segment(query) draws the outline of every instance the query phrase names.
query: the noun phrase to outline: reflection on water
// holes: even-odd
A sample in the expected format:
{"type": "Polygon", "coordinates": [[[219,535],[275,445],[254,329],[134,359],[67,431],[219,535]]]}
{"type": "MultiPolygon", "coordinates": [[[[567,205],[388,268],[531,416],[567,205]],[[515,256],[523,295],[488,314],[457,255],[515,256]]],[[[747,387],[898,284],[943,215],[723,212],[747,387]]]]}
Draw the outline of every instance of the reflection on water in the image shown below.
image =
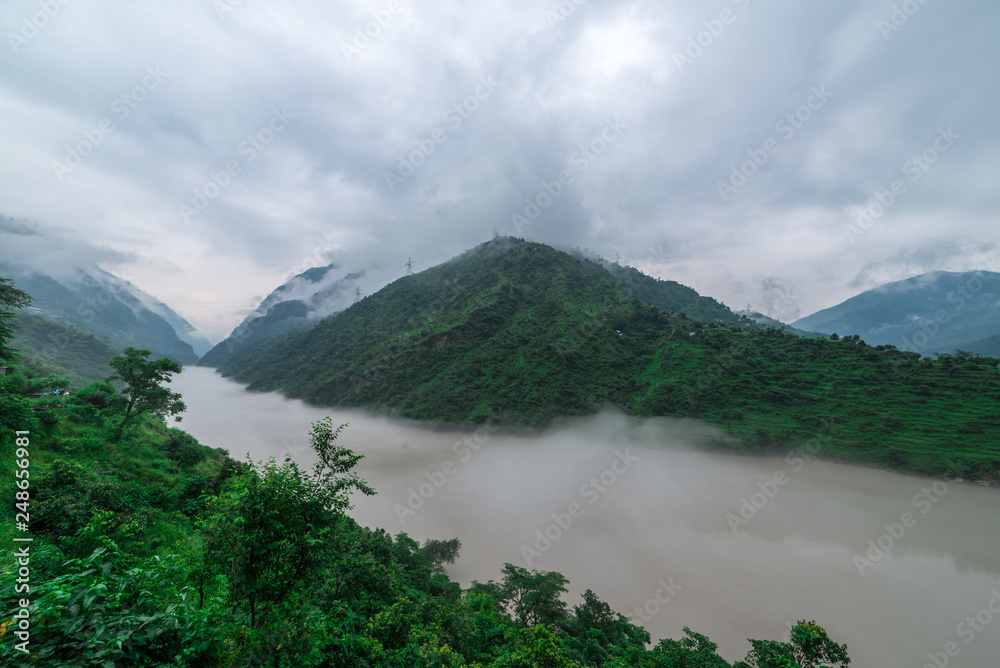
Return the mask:
{"type": "Polygon", "coordinates": [[[352,425],[341,436],[345,445],[366,456],[358,468],[379,495],[355,498],[354,516],[363,524],[406,532],[417,539],[460,537],[463,548],[449,575],[465,584],[498,578],[503,562],[563,573],[571,580],[571,604],[587,587],[649,630],[654,639],[680,636],[683,625],[710,636],[729,660],[741,659],[749,648],[745,638],[780,638],[797,618],[815,619],[839,642],[847,642],[854,666],[921,667],[948,647],[959,651],[949,665],[980,668],[996,665],[1000,650],[1000,615],[988,611],[1000,606],[1000,490],[949,483],[812,460],[748,457],[699,451],[691,446],[697,426],[662,420],[634,421],[613,414],[581,421],[539,437],[515,437],[484,429],[477,432],[434,431],[351,412],[311,407],[275,394],[251,394],[207,369],[189,367],[173,382],[189,406],[181,426],[207,445],[226,448],[235,458],[312,460],[307,440],[310,423],[327,415],[352,425]]]}

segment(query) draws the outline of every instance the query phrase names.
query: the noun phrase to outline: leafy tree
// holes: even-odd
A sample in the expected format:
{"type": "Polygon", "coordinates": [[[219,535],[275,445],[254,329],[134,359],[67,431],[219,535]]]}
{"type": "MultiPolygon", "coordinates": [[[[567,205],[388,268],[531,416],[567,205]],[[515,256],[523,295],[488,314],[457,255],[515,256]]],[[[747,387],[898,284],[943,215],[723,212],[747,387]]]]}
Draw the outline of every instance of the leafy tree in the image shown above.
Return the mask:
{"type": "Polygon", "coordinates": [[[353,489],[370,496],[375,492],[351,470],[362,457],[333,442],[346,424],[334,430],[327,418],[314,424],[311,432],[312,444],[319,458],[311,475],[289,459],[279,466],[273,458],[262,464],[249,463],[247,474],[237,478],[231,490],[215,501],[216,511],[206,524],[206,569],[220,568],[229,579],[231,601],[236,605],[247,603],[251,628],[257,628],[263,617],[258,614],[258,605],[268,607],[286,600],[295,589],[321,573],[332,556],[331,550],[345,511],[351,508],[349,494],[353,489]]]}
{"type": "Polygon", "coordinates": [[[318,457],[318,463],[314,466],[313,477],[316,484],[324,488],[331,504],[330,509],[342,512],[350,509],[349,492],[355,490],[372,497],[376,492],[370,487],[352,470],[364,456],[356,454],[348,448],[334,443],[342,430],[350,424],[345,423],[333,430],[331,417],[327,417],[313,424],[310,433],[311,445],[318,457]]]}
{"type": "Polygon", "coordinates": [[[431,568],[432,573],[439,574],[445,573],[444,564],[450,564],[454,563],[458,556],[461,546],[461,541],[457,538],[445,541],[430,539],[425,542],[421,549],[424,556],[431,568]]]}
{"type": "Polygon", "coordinates": [[[530,628],[520,629],[518,638],[520,646],[512,652],[504,654],[495,664],[497,668],[583,668],[582,664],[576,660],[565,650],[562,638],[558,635],[547,625],[541,624],[530,628]]]}
{"type": "Polygon", "coordinates": [[[149,350],[127,347],[122,354],[111,359],[109,363],[117,372],[108,378],[108,382],[119,381],[125,384],[124,392],[125,412],[117,431],[116,438],[120,435],[129,420],[143,413],[150,413],[163,418],[169,415],[177,415],[186,409],[180,394],[163,387],[162,383],[170,382],[171,374],[180,373],[182,369],[176,362],[167,358],[152,360],[146,359],[152,354],[149,350]]]}
{"type": "Polygon", "coordinates": [[[804,668],[843,668],[850,664],[846,646],[833,642],[825,630],[813,621],[806,622],[800,619],[792,629],[791,643],[796,661],[804,668]]]}
{"type": "Polygon", "coordinates": [[[6,344],[13,338],[13,327],[6,322],[16,315],[8,309],[24,308],[32,303],[30,295],[14,286],[12,279],[0,278],[0,363],[13,360],[16,356],[16,351],[8,348],[6,344]]]}
{"type": "Polygon", "coordinates": [[[573,607],[573,616],[564,626],[568,633],[574,637],[570,643],[585,659],[588,665],[604,665],[616,649],[620,650],[630,647],[644,647],[650,640],[649,633],[644,629],[633,624],[623,615],[614,611],[608,603],[602,600],[592,591],[588,589],[582,596],[584,603],[573,607]]]}
{"type": "Polygon", "coordinates": [[[661,668],[729,668],[729,664],[717,654],[718,645],[710,640],[707,636],[695,632],[687,627],[683,627],[685,637],[680,640],[666,639],[661,640],[653,651],[656,667],[661,668]]]}
{"type": "Polygon", "coordinates": [[[568,580],[561,573],[530,571],[506,562],[502,571],[504,577],[503,582],[497,589],[497,599],[520,625],[533,626],[539,624],[557,624],[567,617],[567,605],[560,597],[567,589],[568,580]]]}
{"type": "Polygon", "coordinates": [[[751,639],[752,647],[745,660],[751,668],[845,668],[851,664],[847,653],[846,645],[840,645],[832,641],[825,630],[813,621],[808,622],[800,620],[792,628],[790,643],[751,639]]]}

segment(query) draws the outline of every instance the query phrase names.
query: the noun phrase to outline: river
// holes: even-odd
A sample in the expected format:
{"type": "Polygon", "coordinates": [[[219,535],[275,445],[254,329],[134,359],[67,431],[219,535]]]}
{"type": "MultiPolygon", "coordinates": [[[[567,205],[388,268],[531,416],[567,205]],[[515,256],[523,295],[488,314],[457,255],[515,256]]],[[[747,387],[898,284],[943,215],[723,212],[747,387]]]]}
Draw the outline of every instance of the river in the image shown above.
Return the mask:
{"type": "MultiPolygon", "coordinates": [[[[365,457],[357,470],[379,493],[375,497],[356,496],[353,515],[360,523],[419,539],[460,537],[463,550],[448,574],[461,583],[498,579],[504,562],[565,575],[571,582],[568,600],[573,605],[587,588],[648,629],[654,639],[681,636],[683,625],[712,638],[728,661],[742,659],[749,648],[746,638],[781,639],[796,619],[817,620],[837,642],[847,643],[853,666],[887,668],[958,667],[995,668],[1000,661],[1000,490],[801,458],[752,457],[706,451],[693,444],[707,428],[689,422],[629,419],[613,414],[577,421],[532,438],[488,431],[433,431],[413,422],[384,420],[359,412],[312,407],[274,393],[251,393],[209,369],[189,366],[172,384],[189,406],[180,426],[206,445],[225,448],[236,459],[292,458],[310,464],[309,424],[331,414],[336,424],[350,423],[339,441],[365,457]]],[[[817,433],[816,448],[829,436],[817,433]]]]}

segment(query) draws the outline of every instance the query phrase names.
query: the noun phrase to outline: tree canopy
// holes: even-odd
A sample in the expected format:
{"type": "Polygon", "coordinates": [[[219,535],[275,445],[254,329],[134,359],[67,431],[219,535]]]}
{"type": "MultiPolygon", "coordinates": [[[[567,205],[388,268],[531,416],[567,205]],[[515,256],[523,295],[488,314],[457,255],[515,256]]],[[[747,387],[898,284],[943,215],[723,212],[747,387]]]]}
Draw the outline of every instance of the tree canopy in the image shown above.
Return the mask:
{"type": "Polygon", "coordinates": [[[167,358],[152,360],[146,359],[152,354],[149,350],[127,347],[122,354],[111,359],[109,363],[117,372],[108,378],[108,382],[120,382],[124,384],[123,399],[125,403],[125,412],[118,429],[119,437],[128,422],[141,414],[148,413],[164,418],[177,415],[186,409],[180,394],[172,391],[161,384],[170,382],[171,375],[182,371],[180,365],[167,358]]]}
{"type": "Polygon", "coordinates": [[[13,360],[16,352],[6,346],[13,337],[13,327],[7,322],[16,315],[11,309],[23,308],[30,305],[33,300],[27,293],[15,287],[12,279],[0,277],[0,363],[13,360]]]}

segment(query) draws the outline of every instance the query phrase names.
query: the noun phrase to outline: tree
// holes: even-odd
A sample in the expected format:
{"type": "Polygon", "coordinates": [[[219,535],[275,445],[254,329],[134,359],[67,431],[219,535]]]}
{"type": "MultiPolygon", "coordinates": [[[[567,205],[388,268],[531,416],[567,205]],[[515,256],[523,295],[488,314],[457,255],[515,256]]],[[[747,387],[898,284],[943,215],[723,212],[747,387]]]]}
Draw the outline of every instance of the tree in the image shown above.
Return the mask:
{"type": "Polygon", "coordinates": [[[0,362],[11,361],[15,358],[15,350],[7,348],[6,344],[13,338],[13,327],[6,322],[15,315],[10,309],[24,308],[32,303],[32,298],[25,292],[15,287],[11,279],[0,278],[0,362]]]}
{"type": "Polygon", "coordinates": [[[164,418],[169,415],[177,415],[186,409],[180,394],[163,387],[162,383],[170,382],[171,374],[179,373],[183,370],[175,361],[165,358],[151,361],[147,359],[152,352],[148,350],[129,347],[124,350],[122,355],[116,356],[108,362],[117,372],[108,378],[108,382],[119,381],[124,383],[125,414],[117,430],[116,437],[120,436],[127,422],[131,419],[146,412],[164,418]]]}
{"type": "Polygon", "coordinates": [[[800,620],[791,629],[791,643],[750,639],[753,647],[745,659],[746,663],[753,668],[845,668],[851,664],[847,652],[846,645],[840,645],[832,641],[825,630],[813,621],[808,622],[800,620]]]}
{"type": "Polygon", "coordinates": [[[655,665],[672,668],[729,668],[729,664],[717,654],[718,645],[710,640],[707,636],[694,632],[688,627],[683,627],[685,637],[680,640],[662,639],[653,650],[653,656],[656,661],[655,665]]]}
{"type": "Polygon", "coordinates": [[[238,477],[229,492],[214,501],[215,514],[205,523],[206,545],[205,566],[209,575],[217,570],[228,577],[231,602],[235,605],[246,603],[249,608],[251,629],[260,626],[268,609],[289,599],[304,582],[307,586],[332,560],[332,552],[340,543],[336,538],[346,520],[345,511],[351,509],[349,494],[353,489],[372,496],[375,492],[351,470],[363,456],[333,443],[345,425],[333,430],[329,417],[314,424],[310,435],[319,459],[311,475],[289,459],[279,466],[273,458],[262,464],[250,463],[246,474],[238,477]]]}
{"type": "Polygon", "coordinates": [[[561,595],[567,591],[568,580],[561,573],[532,571],[506,562],[502,571],[504,578],[503,583],[498,586],[491,583],[486,587],[493,586],[497,599],[519,624],[526,626],[533,626],[539,624],[557,624],[568,616],[566,603],[561,599],[561,595]]]}
{"type": "Polygon", "coordinates": [[[517,646],[513,651],[506,653],[494,664],[499,668],[584,668],[581,664],[568,655],[562,638],[546,625],[539,625],[529,628],[519,629],[516,639],[517,646]]]}
{"type": "Polygon", "coordinates": [[[461,547],[461,541],[457,538],[445,541],[430,539],[425,542],[421,549],[422,553],[433,573],[438,574],[442,574],[446,572],[444,564],[453,564],[457,558],[461,547]]]}
{"type": "Polygon", "coordinates": [[[850,664],[846,646],[835,643],[828,636],[827,632],[813,621],[806,622],[800,619],[792,629],[791,643],[796,661],[804,668],[843,668],[850,664]]]}

